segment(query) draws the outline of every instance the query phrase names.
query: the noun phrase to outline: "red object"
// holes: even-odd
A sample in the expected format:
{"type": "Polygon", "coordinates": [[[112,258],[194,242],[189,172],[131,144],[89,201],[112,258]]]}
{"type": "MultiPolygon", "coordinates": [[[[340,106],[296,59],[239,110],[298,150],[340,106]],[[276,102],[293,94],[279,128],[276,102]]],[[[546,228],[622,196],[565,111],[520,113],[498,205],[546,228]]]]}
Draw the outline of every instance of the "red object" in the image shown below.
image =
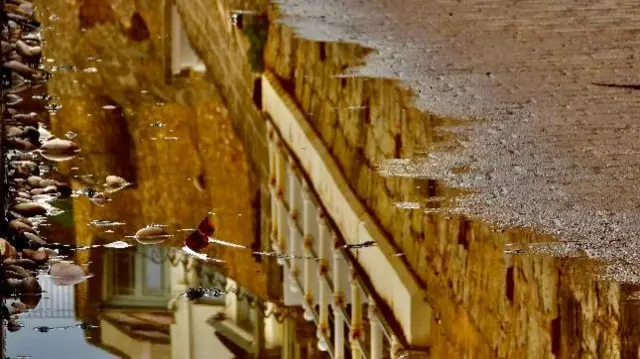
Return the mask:
{"type": "Polygon", "coordinates": [[[216,231],[215,225],[211,221],[210,217],[207,216],[202,220],[198,226],[198,231],[202,233],[204,235],[208,237],[212,237],[216,231]]]}
{"type": "Polygon", "coordinates": [[[209,243],[208,241],[208,237],[202,233],[198,229],[186,237],[184,244],[193,251],[200,254],[200,251],[207,247],[209,243]]]}

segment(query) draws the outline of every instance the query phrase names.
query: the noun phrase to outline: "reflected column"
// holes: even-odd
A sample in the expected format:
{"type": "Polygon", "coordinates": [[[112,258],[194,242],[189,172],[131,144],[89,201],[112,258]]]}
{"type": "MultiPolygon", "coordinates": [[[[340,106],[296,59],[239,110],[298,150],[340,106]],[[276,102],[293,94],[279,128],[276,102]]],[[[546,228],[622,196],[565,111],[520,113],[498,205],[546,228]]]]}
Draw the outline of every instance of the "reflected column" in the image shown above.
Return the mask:
{"type": "Polygon", "coordinates": [[[370,325],[370,355],[371,359],[383,359],[383,343],[381,323],[380,324],[379,320],[376,315],[376,308],[373,298],[369,298],[368,303],[368,317],[370,325]]]}
{"type": "Polygon", "coordinates": [[[289,219],[289,238],[288,242],[291,256],[290,260],[290,273],[291,289],[294,293],[299,289],[296,283],[299,279],[301,258],[303,254],[303,246],[299,237],[300,237],[299,229],[297,224],[298,212],[299,209],[296,206],[296,196],[301,190],[296,177],[296,165],[294,160],[290,156],[289,161],[289,166],[287,167],[288,187],[289,219]]]}
{"type": "Polygon", "coordinates": [[[362,359],[362,354],[359,345],[359,340],[361,339],[362,331],[362,297],[360,288],[357,279],[355,270],[352,267],[351,272],[351,313],[351,341],[352,359],[362,359]]]}
{"type": "Polygon", "coordinates": [[[345,292],[346,286],[347,284],[345,279],[348,275],[348,269],[343,255],[340,249],[340,244],[337,236],[334,233],[333,240],[334,244],[333,255],[333,280],[334,288],[333,299],[334,329],[334,359],[345,359],[345,332],[344,334],[345,320],[343,310],[346,303],[345,292]]]}
{"type": "MultiPolygon", "coordinates": [[[[271,235],[272,247],[278,254],[282,254],[284,250],[284,228],[287,220],[283,221],[286,215],[283,211],[283,192],[284,186],[283,182],[285,161],[280,149],[280,141],[276,133],[271,124],[267,123],[268,131],[269,170],[269,181],[271,196],[271,211],[272,215],[271,230],[271,235]]],[[[278,261],[281,265],[283,263],[279,257],[278,261]]]]}
{"type": "Polygon", "coordinates": [[[312,308],[315,303],[315,297],[313,291],[313,270],[314,266],[313,249],[314,240],[312,234],[312,222],[316,220],[312,215],[313,211],[313,204],[311,197],[310,190],[306,181],[303,181],[303,207],[304,257],[304,270],[303,268],[304,275],[305,319],[310,321],[312,318],[312,308]]]}
{"type": "MultiPolygon", "coordinates": [[[[287,219],[288,215],[284,200],[284,195],[285,181],[287,180],[286,173],[286,160],[281,149],[281,141],[278,139],[275,150],[275,164],[276,170],[275,174],[276,186],[277,210],[276,214],[277,216],[277,244],[279,253],[284,254],[287,252],[287,248],[286,237],[288,221],[287,219]]],[[[279,263],[284,265],[284,259],[279,257],[279,263]]]]}
{"type": "Polygon", "coordinates": [[[329,311],[330,289],[326,277],[329,271],[330,239],[330,230],[323,211],[319,209],[317,218],[318,224],[318,233],[319,263],[317,275],[319,286],[319,320],[317,336],[319,340],[318,345],[319,349],[323,351],[328,350],[328,340],[330,339],[329,322],[329,311]]]}

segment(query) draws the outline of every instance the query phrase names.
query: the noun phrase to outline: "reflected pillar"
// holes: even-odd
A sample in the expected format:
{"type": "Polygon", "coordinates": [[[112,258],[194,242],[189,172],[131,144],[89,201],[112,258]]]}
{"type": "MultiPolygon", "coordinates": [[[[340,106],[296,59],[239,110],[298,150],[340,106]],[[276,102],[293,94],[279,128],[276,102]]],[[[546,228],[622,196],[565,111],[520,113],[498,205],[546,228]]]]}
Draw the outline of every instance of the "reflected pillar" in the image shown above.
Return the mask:
{"type": "Polygon", "coordinates": [[[189,256],[187,261],[186,268],[186,282],[187,286],[192,288],[201,286],[200,269],[201,264],[199,259],[189,256]]]}
{"type": "Polygon", "coordinates": [[[299,278],[301,263],[300,257],[303,255],[303,247],[299,237],[299,231],[297,223],[298,213],[299,208],[296,208],[296,195],[301,190],[296,179],[296,166],[293,159],[289,157],[289,165],[287,168],[287,175],[289,183],[288,190],[289,216],[289,236],[288,241],[291,258],[289,259],[290,263],[290,276],[292,285],[291,287],[292,291],[297,291],[298,288],[295,284],[299,278]]]}
{"type": "Polygon", "coordinates": [[[271,246],[275,249],[277,241],[277,195],[276,164],[275,134],[271,125],[267,122],[268,134],[268,140],[269,174],[269,181],[271,212],[272,216],[271,223],[271,229],[270,233],[271,237],[271,246]]]}
{"type": "Polygon", "coordinates": [[[362,355],[358,341],[360,340],[362,333],[362,298],[360,289],[356,277],[355,271],[352,268],[351,287],[351,339],[352,359],[361,359],[362,355]]]}
{"type": "Polygon", "coordinates": [[[370,325],[370,359],[383,359],[383,337],[381,325],[376,315],[376,309],[373,298],[369,298],[368,305],[368,317],[370,325]]]}
{"type": "MultiPolygon", "coordinates": [[[[271,212],[273,217],[271,229],[272,248],[279,254],[283,254],[286,250],[285,240],[286,210],[282,202],[284,193],[284,185],[286,166],[286,161],[280,149],[281,144],[275,132],[270,124],[268,124],[269,133],[268,138],[269,164],[269,176],[271,195],[271,212]]],[[[278,263],[283,263],[279,257],[278,263]]]]}
{"type": "Polygon", "coordinates": [[[319,347],[321,351],[326,351],[328,347],[327,342],[330,338],[329,323],[329,304],[331,292],[328,284],[326,278],[329,272],[330,238],[330,230],[323,211],[319,209],[317,218],[318,226],[318,233],[319,263],[317,275],[319,286],[319,320],[318,329],[319,347]]]}
{"type": "Polygon", "coordinates": [[[314,262],[312,249],[314,240],[311,233],[312,229],[312,222],[316,218],[312,218],[313,206],[314,205],[310,197],[310,190],[306,182],[303,182],[303,211],[304,253],[304,284],[305,310],[310,312],[315,302],[315,297],[313,291],[313,272],[314,262]]]}
{"type": "Polygon", "coordinates": [[[226,289],[225,302],[226,315],[232,322],[237,322],[238,306],[238,294],[237,283],[228,277],[226,281],[226,286],[225,291],[226,289]]]}
{"type": "Polygon", "coordinates": [[[333,253],[333,283],[334,287],[333,300],[334,328],[334,359],[345,359],[345,332],[344,334],[345,320],[343,310],[345,303],[345,294],[346,284],[343,278],[345,278],[348,269],[342,253],[340,249],[337,236],[333,235],[334,246],[333,253]]]}
{"type": "Polygon", "coordinates": [[[286,160],[280,149],[280,144],[279,141],[275,149],[276,185],[277,213],[276,211],[277,221],[277,241],[278,251],[284,255],[287,251],[286,235],[288,220],[287,221],[288,214],[284,202],[284,191],[286,178],[286,160]]]}

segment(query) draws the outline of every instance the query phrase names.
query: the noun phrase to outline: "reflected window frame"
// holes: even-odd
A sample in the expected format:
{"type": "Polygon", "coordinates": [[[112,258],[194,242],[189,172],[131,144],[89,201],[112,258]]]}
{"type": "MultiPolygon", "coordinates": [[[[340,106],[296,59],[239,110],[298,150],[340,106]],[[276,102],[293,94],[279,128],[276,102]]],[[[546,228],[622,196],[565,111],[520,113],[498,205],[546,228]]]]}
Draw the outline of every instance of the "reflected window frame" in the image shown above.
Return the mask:
{"type": "Polygon", "coordinates": [[[139,245],[132,250],[127,250],[109,251],[105,253],[103,291],[102,299],[108,306],[129,307],[151,307],[164,308],[170,298],[170,265],[167,259],[166,253],[167,249],[162,247],[156,247],[152,248],[147,246],[139,245]],[[118,257],[126,257],[132,260],[133,269],[128,273],[134,277],[129,279],[129,291],[123,292],[116,289],[118,277],[118,257]],[[149,290],[145,282],[150,264],[159,265],[160,285],[157,291],[149,290]],[[151,254],[151,250],[158,251],[158,254],[151,254]]]}

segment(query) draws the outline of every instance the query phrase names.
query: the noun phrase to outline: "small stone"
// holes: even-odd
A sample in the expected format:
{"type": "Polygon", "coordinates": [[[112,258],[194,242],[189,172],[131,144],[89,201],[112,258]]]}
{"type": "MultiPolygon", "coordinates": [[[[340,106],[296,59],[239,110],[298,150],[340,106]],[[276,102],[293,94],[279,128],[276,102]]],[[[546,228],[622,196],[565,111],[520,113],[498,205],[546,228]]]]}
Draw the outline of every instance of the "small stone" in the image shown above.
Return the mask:
{"type": "Polygon", "coordinates": [[[42,206],[36,203],[32,202],[28,202],[24,203],[19,203],[13,206],[12,210],[22,215],[27,217],[31,217],[40,215],[44,215],[47,213],[46,209],[42,206]]]}

